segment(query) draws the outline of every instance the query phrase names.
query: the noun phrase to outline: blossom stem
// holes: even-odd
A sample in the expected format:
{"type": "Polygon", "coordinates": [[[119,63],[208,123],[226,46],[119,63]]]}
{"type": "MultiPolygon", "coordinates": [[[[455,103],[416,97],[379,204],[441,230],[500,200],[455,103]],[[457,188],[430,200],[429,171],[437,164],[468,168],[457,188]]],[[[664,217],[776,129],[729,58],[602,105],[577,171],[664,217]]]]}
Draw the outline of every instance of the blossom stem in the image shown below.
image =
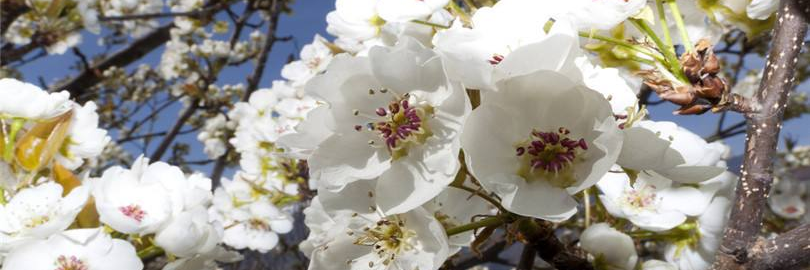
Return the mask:
{"type": "Polygon", "coordinates": [[[619,46],[624,47],[643,54],[648,56],[660,62],[664,62],[666,60],[662,56],[651,52],[637,45],[632,44],[628,42],[614,38],[595,34],[591,34],[586,32],[579,32],[580,37],[590,38],[594,39],[613,44],[619,46]]]}
{"type": "Polygon", "coordinates": [[[15,118],[12,122],[9,134],[6,138],[5,136],[4,149],[3,158],[7,163],[11,163],[11,160],[13,157],[14,144],[16,140],[16,136],[23,126],[25,120],[20,118],[15,118]]]}
{"type": "Polygon", "coordinates": [[[498,216],[492,216],[470,223],[451,228],[446,230],[447,236],[451,236],[462,233],[468,231],[486,227],[494,226],[498,226],[505,223],[504,217],[498,216]]]}
{"type": "Polygon", "coordinates": [[[676,25],[679,31],[680,36],[686,52],[694,52],[694,47],[688,35],[683,19],[676,1],[672,0],[666,0],[672,14],[675,20],[676,25]]]}
{"type": "Polygon", "coordinates": [[[420,20],[412,20],[411,22],[418,24],[434,27],[442,29],[448,29],[451,27],[434,23],[426,21],[420,20]]]}
{"type": "Polygon", "coordinates": [[[152,258],[163,254],[164,250],[154,245],[151,245],[137,252],[137,256],[142,259],[152,258]]]}
{"type": "Polygon", "coordinates": [[[7,202],[5,198],[5,189],[1,188],[0,189],[0,205],[5,205],[7,202]]]}
{"type": "Polygon", "coordinates": [[[452,187],[464,190],[469,192],[487,201],[491,204],[496,207],[502,212],[504,213],[508,212],[500,203],[499,201],[486,194],[480,190],[465,186],[462,184],[453,184],[455,185],[451,185],[452,187]]]}
{"type": "Polygon", "coordinates": [[[640,19],[630,19],[630,22],[640,31],[644,33],[654,42],[659,49],[664,55],[666,62],[663,62],[669,70],[673,72],[677,78],[683,82],[688,82],[683,72],[677,57],[674,52],[674,50],[670,50],[671,46],[667,47],[664,43],[655,33],[646,22],[640,19]]]}
{"type": "Polygon", "coordinates": [[[583,194],[585,213],[585,221],[584,219],[586,229],[590,226],[591,218],[591,208],[590,195],[587,188],[583,190],[583,194]]]}
{"type": "Polygon", "coordinates": [[[660,25],[664,40],[663,41],[665,47],[660,49],[670,50],[671,53],[674,54],[674,50],[673,43],[670,32],[669,31],[669,27],[667,23],[665,10],[664,7],[664,0],[656,0],[656,6],[658,13],[658,21],[660,25]]]}

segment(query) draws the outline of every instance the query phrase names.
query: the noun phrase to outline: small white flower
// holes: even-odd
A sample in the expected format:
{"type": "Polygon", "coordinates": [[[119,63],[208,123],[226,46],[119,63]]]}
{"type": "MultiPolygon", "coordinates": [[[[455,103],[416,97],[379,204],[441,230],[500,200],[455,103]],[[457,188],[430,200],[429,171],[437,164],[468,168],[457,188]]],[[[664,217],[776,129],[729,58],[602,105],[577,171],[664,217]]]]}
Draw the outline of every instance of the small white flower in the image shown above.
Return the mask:
{"type": "MultiPolygon", "coordinates": [[[[558,27],[567,23],[561,21],[555,24],[551,32],[547,34],[543,29],[551,17],[551,11],[547,9],[548,5],[542,1],[528,0],[501,0],[491,7],[482,7],[472,16],[472,29],[463,27],[460,21],[454,22],[451,28],[439,31],[433,39],[433,43],[446,63],[449,77],[463,83],[465,87],[484,90],[489,90],[493,88],[494,81],[491,77],[493,72],[506,57],[513,52],[528,44],[543,42],[557,44],[575,42],[576,34],[573,30],[565,27],[558,27]],[[555,34],[568,36],[570,39],[559,37],[549,41],[555,34]]],[[[551,58],[567,55],[566,51],[552,54],[536,54],[531,56],[529,61],[536,63],[554,66],[560,62],[551,58]]],[[[556,50],[566,50],[574,47],[550,45],[556,50]]]]}
{"type": "Polygon", "coordinates": [[[715,257],[715,252],[719,249],[722,238],[724,228],[727,220],[731,205],[730,201],[724,197],[716,197],[712,202],[707,209],[697,220],[697,232],[692,233],[692,238],[670,244],[665,247],[665,255],[666,261],[676,265],[682,270],[699,270],[708,269],[715,257]]]}
{"type": "Polygon", "coordinates": [[[51,235],[58,233],[68,228],[85,205],[89,196],[88,188],[84,186],[75,187],[67,196],[62,197],[63,187],[51,181],[37,186],[23,189],[16,193],[8,203],[0,206],[0,244],[0,254],[13,250],[21,244],[34,239],[44,239],[51,235]]]}
{"type": "Polygon", "coordinates": [[[597,223],[592,225],[582,232],[579,239],[582,248],[595,257],[595,266],[598,269],[615,270],[631,270],[635,268],[638,258],[633,240],[631,237],[610,227],[608,223],[597,223]]]}
{"type": "MultiPolygon", "coordinates": [[[[130,234],[147,234],[156,232],[166,224],[175,215],[179,214],[185,207],[187,202],[191,205],[205,197],[198,194],[202,188],[188,188],[191,184],[197,182],[187,180],[180,169],[161,162],[150,164],[148,159],[141,156],[133,163],[131,171],[120,167],[115,167],[105,170],[101,178],[95,180],[92,192],[101,221],[119,232],[130,234]]],[[[210,179],[208,185],[210,191],[210,179]]]]}
{"type": "Polygon", "coordinates": [[[601,94],[567,78],[560,73],[542,70],[536,72],[503,80],[497,83],[498,92],[483,92],[482,103],[469,117],[462,134],[462,143],[469,168],[485,189],[499,195],[505,208],[515,213],[553,221],[564,221],[575,213],[577,204],[572,195],[595,184],[611,167],[618,157],[623,138],[614,119],[609,103],[601,94]]]}
{"type": "MultiPolygon", "coordinates": [[[[688,186],[679,186],[670,180],[656,174],[649,174],[641,172],[633,184],[626,173],[608,173],[597,185],[604,195],[598,196],[608,212],[615,217],[627,218],[635,225],[645,230],[656,231],[669,230],[684,222],[688,216],[697,216],[705,211],[717,190],[717,185],[709,185],[696,188],[688,186]]],[[[621,170],[619,166],[614,166],[614,170],[621,170]]]]}
{"type": "Polygon", "coordinates": [[[374,185],[365,180],[350,184],[339,192],[334,193],[324,190],[313,200],[319,200],[319,204],[314,204],[315,209],[307,209],[307,225],[313,229],[304,246],[304,251],[311,259],[310,270],[364,269],[380,270],[411,269],[437,270],[449,256],[448,239],[441,224],[431,213],[420,207],[401,214],[385,216],[377,210],[375,200],[380,198],[374,191],[374,185]]]}
{"type": "Polygon", "coordinates": [[[627,143],[623,147],[617,163],[625,167],[637,170],[651,170],[671,180],[683,183],[698,183],[716,177],[725,171],[725,165],[719,162],[726,151],[726,147],[719,142],[707,143],[704,139],[672,122],[658,122],[646,120],[633,123],[632,127],[624,129],[627,143]]]}
{"type": "Polygon", "coordinates": [[[0,80],[0,96],[5,97],[0,100],[0,117],[14,117],[25,118],[31,120],[40,120],[55,117],[71,109],[71,104],[68,99],[70,94],[66,91],[55,93],[49,93],[32,84],[22,82],[15,79],[5,78],[0,80]]]}
{"type": "Polygon", "coordinates": [[[182,257],[191,257],[195,255],[209,252],[216,247],[216,244],[220,242],[223,233],[221,223],[210,224],[207,211],[203,206],[198,206],[177,215],[159,231],[155,234],[155,244],[164,249],[167,253],[182,257]]]}
{"type": "Polygon", "coordinates": [[[235,208],[229,212],[223,213],[218,211],[213,220],[221,221],[225,228],[222,240],[224,243],[236,249],[242,249],[247,248],[261,252],[266,252],[274,248],[277,244],[279,240],[279,233],[287,233],[291,231],[293,226],[291,217],[274,206],[265,202],[257,202],[235,208]]]}
{"type": "Polygon", "coordinates": [[[53,235],[45,240],[36,240],[14,249],[3,261],[3,269],[51,270],[56,269],[77,269],[98,270],[109,269],[132,270],[143,270],[143,265],[134,248],[130,243],[119,239],[114,239],[104,233],[102,228],[96,229],[79,229],[66,231],[62,233],[53,235]]]}
{"type": "Polygon", "coordinates": [[[310,79],[317,74],[325,70],[333,57],[332,52],[326,44],[328,41],[319,35],[316,34],[312,43],[305,45],[300,52],[300,59],[287,64],[281,69],[281,76],[291,81],[294,86],[304,85],[310,79]]]}
{"type": "Polygon", "coordinates": [[[102,152],[104,148],[110,140],[106,130],[98,128],[99,117],[96,112],[97,108],[95,102],[89,101],[83,107],[73,103],[73,116],[67,137],[62,147],[63,151],[60,150],[56,158],[66,169],[76,169],[84,163],[84,159],[99,156],[102,152]]]}
{"type": "Polygon", "coordinates": [[[804,197],[806,197],[807,187],[805,182],[786,176],[779,179],[777,183],[773,187],[772,191],[768,199],[770,209],[777,215],[783,218],[790,219],[797,219],[801,217],[805,214],[805,204],[804,197]]]}

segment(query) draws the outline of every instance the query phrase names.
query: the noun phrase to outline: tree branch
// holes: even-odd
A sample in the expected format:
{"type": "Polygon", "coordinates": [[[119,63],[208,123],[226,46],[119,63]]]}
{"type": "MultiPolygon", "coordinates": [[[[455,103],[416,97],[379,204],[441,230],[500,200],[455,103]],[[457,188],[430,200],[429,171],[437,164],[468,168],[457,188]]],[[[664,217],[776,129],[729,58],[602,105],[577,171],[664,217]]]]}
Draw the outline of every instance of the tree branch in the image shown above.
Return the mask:
{"type": "Polygon", "coordinates": [[[523,238],[526,242],[526,245],[531,247],[536,250],[538,255],[545,261],[559,270],[594,270],[593,266],[586,259],[571,251],[554,235],[553,223],[547,221],[528,219],[523,219],[518,222],[518,227],[523,238]]]}
{"type": "Polygon", "coordinates": [[[196,97],[190,101],[189,106],[177,120],[169,132],[165,136],[156,150],[150,157],[150,161],[154,162],[159,161],[162,156],[173,142],[175,138],[191,116],[193,116],[196,111],[199,107],[199,101],[196,97]]]}
{"type": "Polygon", "coordinates": [[[52,91],[57,91],[66,90],[70,93],[72,98],[74,98],[80,103],[92,99],[91,93],[89,89],[98,83],[103,79],[102,72],[114,66],[123,67],[140,59],[145,55],[157,48],[165,44],[170,38],[170,29],[175,26],[172,22],[135,41],[129,46],[101,61],[92,65],[89,69],[84,70],[77,76],[61,84],[51,88],[52,91]]]}
{"type": "Polygon", "coordinates": [[[532,270],[533,268],[537,252],[531,245],[525,245],[522,251],[516,270],[532,270]]]}
{"type": "Polygon", "coordinates": [[[762,219],[773,178],[773,168],[772,159],[775,155],[788,95],[793,86],[795,66],[807,31],[807,0],[782,0],[780,3],[770,51],[761,83],[757,92],[751,100],[753,106],[759,110],[745,114],[748,123],[746,143],[743,166],[741,170],[741,178],[736,188],[736,194],[729,222],[724,231],[723,240],[712,269],[744,269],[746,263],[751,261],[750,252],[762,226],[762,219]]]}
{"type": "Polygon", "coordinates": [[[795,269],[810,265],[810,256],[807,255],[810,251],[810,224],[803,224],[803,225],[769,240],[760,240],[751,250],[752,256],[751,256],[749,269],[756,270],[795,269]]]}

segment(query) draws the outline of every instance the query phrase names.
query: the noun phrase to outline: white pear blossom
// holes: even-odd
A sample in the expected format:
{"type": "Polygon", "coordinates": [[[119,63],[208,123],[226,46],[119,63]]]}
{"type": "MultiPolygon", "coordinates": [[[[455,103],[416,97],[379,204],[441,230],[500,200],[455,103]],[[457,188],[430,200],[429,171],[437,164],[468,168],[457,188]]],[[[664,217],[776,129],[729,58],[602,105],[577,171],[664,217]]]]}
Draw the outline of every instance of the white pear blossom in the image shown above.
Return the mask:
{"type": "Polygon", "coordinates": [[[788,176],[782,176],[775,184],[768,199],[768,202],[771,210],[778,216],[788,219],[797,219],[802,217],[806,213],[805,200],[807,189],[806,183],[788,176]]]}
{"type": "Polygon", "coordinates": [[[227,213],[216,213],[223,216],[215,216],[214,219],[222,223],[226,228],[224,232],[222,241],[226,244],[236,249],[242,249],[247,248],[261,252],[267,252],[276,246],[279,240],[279,233],[287,233],[291,231],[293,226],[291,217],[274,206],[267,203],[257,202],[235,208],[227,213]]]}
{"type": "Polygon", "coordinates": [[[133,164],[131,169],[125,169],[121,167],[115,167],[105,170],[101,178],[94,181],[92,192],[101,221],[119,232],[130,234],[139,234],[143,235],[157,232],[170,221],[172,217],[183,211],[187,204],[193,205],[205,199],[204,191],[210,193],[210,179],[206,190],[203,180],[188,180],[179,168],[160,162],[149,164],[149,160],[141,156],[133,164]]]}
{"type": "Polygon", "coordinates": [[[225,228],[222,241],[229,246],[239,249],[248,248],[262,252],[266,252],[275,247],[279,240],[278,235],[292,231],[292,218],[272,204],[273,194],[267,194],[268,191],[273,190],[244,178],[242,174],[238,174],[233,180],[224,179],[221,187],[217,188],[214,193],[213,206],[209,209],[210,219],[220,223],[225,228]]]}
{"type": "MultiPolygon", "coordinates": [[[[461,81],[465,87],[484,90],[489,90],[493,88],[492,73],[499,63],[512,52],[525,45],[542,41],[548,38],[551,33],[547,34],[543,29],[552,15],[543,1],[525,0],[501,0],[491,7],[481,7],[472,17],[472,29],[463,27],[460,21],[455,21],[450,29],[439,31],[433,39],[433,43],[446,63],[448,75],[451,79],[461,81]]],[[[576,33],[567,30],[560,33],[574,37],[576,33]]],[[[555,48],[566,50],[573,47],[567,46],[562,46],[555,48]]],[[[556,31],[558,27],[551,27],[556,31]]],[[[566,41],[562,39],[557,43],[566,41]]],[[[560,54],[566,55],[565,51],[560,54]]]]}
{"type": "Polygon", "coordinates": [[[580,244],[584,250],[594,256],[594,262],[596,269],[615,270],[634,270],[638,259],[633,240],[631,237],[611,227],[606,223],[593,224],[582,232],[580,236],[580,244]]]}
{"type": "Polygon", "coordinates": [[[62,114],[70,110],[72,106],[68,99],[70,94],[66,91],[55,93],[49,93],[34,85],[9,78],[0,79],[0,96],[5,97],[0,100],[0,117],[7,118],[23,118],[31,120],[38,120],[51,118],[62,114]]]}
{"type": "Polygon", "coordinates": [[[23,189],[16,193],[8,203],[4,205],[0,204],[0,244],[0,255],[13,250],[21,245],[34,239],[44,239],[51,235],[61,232],[70,226],[89,198],[89,192],[87,186],[79,186],[70,191],[67,196],[62,197],[63,189],[61,185],[51,182],[47,182],[36,186],[23,189]]]}
{"type": "Polygon", "coordinates": [[[333,58],[331,49],[327,45],[327,40],[319,35],[316,34],[312,43],[305,45],[300,52],[300,59],[289,63],[282,68],[281,72],[281,76],[291,81],[294,86],[300,86],[305,84],[310,79],[317,74],[325,70],[328,65],[333,58]]]}
{"type": "Polygon", "coordinates": [[[96,111],[98,106],[93,102],[89,101],[83,106],[73,103],[73,116],[66,140],[63,144],[62,149],[55,158],[67,169],[76,169],[84,163],[84,159],[95,157],[101,154],[102,151],[110,140],[106,130],[98,128],[99,117],[96,111]]]}
{"type": "Polygon", "coordinates": [[[365,180],[350,184],[340,192],[334,193],[324,190],[313,200],[321,200],[315,209],[307,210],[307,225],[314,229],[305,243],[303,251],[311,257],[310,270],[345,269],[373,269],[377,270],[414,269],[437,270],[449,256],[449,243],[443,227],[433,214],[420,207],[416,208],[404,213],[386,216],[379,212],[375,202],[381,197],[373,191],[375,186],[365,180]],[[345,200],[345,198],[356,198],[356,200],[345,200]]]}
{"type": "Polygon", "coordinates": [[[483,102],[469,117],[462,135],[462,142],[468,167],[485,189],[500,196],[504,207],[515,213],[553,221],[564,221],[575,213],[577,204],[571,195],[595,184],[611,167],[618,157],[623,139],[615,121],[609,103],[601,94],[567,78],[560,73],[542,70],[536,72],[503,80],[497,83],[498,92],[486,92],[482,97],[483,102]]]}
{"type": "Polygon", "coordinates": [[[37,270],[71,269],[104,270],[108,269],[135,270],[143,269],[143,264],[137,255],[134,247],[129,242],[119,239],[114,239],[104,233],[102,228],[82,229],[71,230],[50,236],[46,239],[32,241],[13,250],[3,261],[3,270],[14,270],[18,269],[37,270]]]}
{"type": "Polygon", "coordinates": [[[459,135],[464,118],[471,107],[461,86],[448,81],[444,74],[441,58],[412,39],[406,39],[393,48],[374,47],[367,57],[336,57],[325,74],[312,79],[305,89],[316,98],[328,104],[322,117],[309,117],[302,125],[323,125],[325,129],[312,130],[323,134],[303,134],[307,129],[302,129],[295,135],[319,139],[308,142],[314,150],[308,160],[310,176],[331,189],[339,189],[353,181],[378,179],[376,192],[381,200],[377,202],[384,213],[401,213],[419,206],[439,194],[453,179],[458,169],[459,135]],[[315,124],[306,123],[312,121],[323,121],[315,124]]]}
{"type": "Polygon", "coordinates": [[[222,114],[217,114],[215,117],[207,119],[202,131],[198,134],[197,139],[202,142],[204,146],[203,150],[208,157],[213,159],[224,155],[227,149],[224,141],[226,124],[227,124],[226,117],[222,114]]]}
{"type": "Polygon", "coordinates": [[[731,205],[729,199],[722,197],[716,197],[712,202],[704,213],[698,217],[696,224],[697,228],[691,234],[689,238],[673,243],[668,244],[665,248],[665,257],[667,262],[677,265],[679,270],[699,270],[708,269],[715,257],[715,252],[719,249],[724,227],[727,220],[731,205]]]}
{"type": "MultiPolygon", "coordinates": [[[[597,185],[604,195],[599,195],[600,200],[608,212],[614,217],[627,218],[635,225],[643,229],[653,231],[662,231],[671,229],[685,221],[688,216],[696,216],[702,214],[708,206],[718,188],[718,185],[705,185],[697,187],[682,186],[657,174],[639,173],[635,181],[631,182],[630,177],[624,173],[611,173],[605,175],[597,185]]],[[[613,170],[622,170],[617,165],[613,170]]]]}
{"type": "Polygon", "coordinates": [[[578,0],[559,2],[561,1],[545,0],[550,9],[555,7],[559,9],[556,19],[560,19],[564,18],[574,23],[578,29],[587,30],[595,29],[602,30],[608,30],[616,26],[629,18],[638,14],[648,1],[644,0],[625,0],[621,1],[599,0],[578,0]]]}
{"type": "Polygon", "coordinates": [[[172,220],[155,235],[155,244],[163,249],[170,254],[181,257],[191,257],[197,254],[201,254],[209,252],[215,248],[222,238],[223,230],[222,225],[218,223],[210,224],[207,209],[202,206],[197,207],[181,213],[172,218],[172,220]]]}
{"type": "Polygon", "coordinates": [[[624,167],[639,170],[651,170],[673,181],[684,183],[695,183],[707,180],[717,176],[725,171],[725,165],[720,163],[721,159],[727,148],[720,142],[707,143],[704,139],[672,122],[658,122],[646,120],[633,123],[632,127],[625,128],[626,143],[622,149],[618,163],[624,167]]]}

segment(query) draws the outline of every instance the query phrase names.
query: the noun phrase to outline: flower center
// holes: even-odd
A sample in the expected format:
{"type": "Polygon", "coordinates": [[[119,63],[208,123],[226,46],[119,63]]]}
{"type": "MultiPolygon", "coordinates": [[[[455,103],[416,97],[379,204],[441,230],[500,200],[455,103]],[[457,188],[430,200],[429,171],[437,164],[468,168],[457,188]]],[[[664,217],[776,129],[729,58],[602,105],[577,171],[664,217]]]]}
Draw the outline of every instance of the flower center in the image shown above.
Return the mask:
{"type": "Polygon", "coordinates": [[[74,256],[67,257],[64,255],[60,255],[57,259],[55,263],[57,267],[55,270],[88,270],[89,268],[85,262],[81,260],[74,256]]]}
{"type": "Polygon", "coordinates": [[[625,191],[620,199],[628,208],[632,209],[637,212],[645,210],[653,210],[657,201],[657,197],[654,186],[646,185],[640,188],[633,188],[627,191],[625,191]]]}
{"type": "Polygon", "coordinates": [[[557,187],[567,187],[571,185],[576,181],[573,175],[572,164],[579,159],[582,159],[581,153],[589,148],[584,139],[572,139],[568,137],[571,131],[561,126],[556,132],[545,132],[533,130],[528,140],[517,144],[516,149],[516,156],[522,160],[522,165],[518,174],[529,180],[540,178],[548,181],[553,185],[557,187]]]}
{"type": "MultiPolygon", "coordinates": [[[[405,226],[405,221],[400,219],[397,215],[390,219],[383,219],[377,222],[375,226],[363,228],[362,234],[355,240],[354,244],[373,247],[374,251],[382,260],[382,265],[388,265],[403,251],[407,251],[413,249],[413,245],[409,241],[417,234],[412,230],[408,230],[405,226]]],[[[370,262],[370,267],[373,266],[373,262],[370,262]]]]}
{"type": "Polygon", "coordinates": [[[133,219],[137,221],[137,222],[141,222],[144,217],[147,213],[141,209],[140,206],[136,205],[127,205],[129,206],[125,206],[119,207],[119,209],[124,215],[133,219]]]}
{"type": "MultiPolygon", "coordinates": [[[[378,134],[384,142],[386,147],[394,160],[406,156],[409,145],[424,143],[432,134],[425,124],[425,120],[433,116],[433,108],[430,106],[413,106],[411,102],[410,95],[406,94],[403,98],[397,98],[386,107],[379,107],[374,111],[377,116],[382,117],[382,121],[366,123],[366,128],[378,134]]],[[[357,124],[354,129],[358,131],[363,131],[363,126],[357,124]]],[[[384,88],[381,92],[388,92],[384,88]]]]}
{"type": "Polygon", "coordinates": [[[43,216],[32,217],[34,218],[29,219],[25,226],[28,228],[33,228],[41,225],[48,222],[50,218],[50,217],[46,215],[41,215],[43,216]]]}
{"type": "Polygon", "coordinates": [[[270,224],[266,221],[262,219],[258,218],[252,218],[247,221],[247,223],[248,227],[254,230],[261,231],[270,231],[271,229],[270,224]]]}

